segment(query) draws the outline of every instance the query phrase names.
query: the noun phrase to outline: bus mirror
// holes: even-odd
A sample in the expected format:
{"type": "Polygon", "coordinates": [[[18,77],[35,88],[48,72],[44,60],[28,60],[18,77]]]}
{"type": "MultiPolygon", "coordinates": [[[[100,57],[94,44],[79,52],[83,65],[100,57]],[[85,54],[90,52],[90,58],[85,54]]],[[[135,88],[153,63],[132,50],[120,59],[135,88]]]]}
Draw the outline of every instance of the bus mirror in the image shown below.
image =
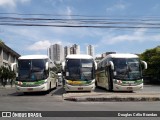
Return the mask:
{"type": "Polygon", "coordinates": [[[62,69],[64,72],[65,68],[65,62],[62,62],[62,69]]]}
{"type": "Polygon", "coordinates": [[[17,63],[12,63],[11,66],[11,71],[13,71],[17,69],[17,63]]]}
{"type": "Polygon", "coordinates": [[[45,70],[48,70],[49,68],[49,63],[47,62],[46,61],[45,70]]]}
{"type": "Polygon", "coordinates": [[[18,73],[16,71],[16,79],[18,77],[18,73]]]}
{"type": "Polygon", "coordinates": [[[112,61],[109,61],[109,65],[111,65],[111,69],[114,70],[114,65],[112,61]]]}
{"type": "Polygon", "coordinates": [[[95,65],[95,70],[97,70],[97,63],[95,62],[94,61],[95,65]]]}
{"type": "Polygon", "coordinates": [[[145,61],[141,61],[144,65],[144,69],[147,69],[147,63],[145,61]]]}

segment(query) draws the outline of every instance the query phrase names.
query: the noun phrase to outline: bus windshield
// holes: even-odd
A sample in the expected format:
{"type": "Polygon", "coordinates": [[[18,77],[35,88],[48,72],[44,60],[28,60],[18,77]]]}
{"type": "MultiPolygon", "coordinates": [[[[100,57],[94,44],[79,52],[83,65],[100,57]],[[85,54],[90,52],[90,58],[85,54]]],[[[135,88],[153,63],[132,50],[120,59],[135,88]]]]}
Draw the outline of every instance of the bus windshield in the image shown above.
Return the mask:
{"type": "Polygon", "coordinates": [[[18,80],[21,81],[32,81],[43,80],[45,77],[45,60],[41,59],[35,59],[29,60],[31,59],[26,60],[22,59],[24,60],[19,60],[18,63],[19,67],[19,71],[18,80]]]}
{"type": "Polygon", "coordinates": [[[140,62],[138,58],[113,58],[113,62],[115,66],[114,77],[115,79],[126,80],[134,80],[141,79],[142,77],[142,75],[140,67],[140,62]]]}
{"type": "Polygon", "coordinates": [[[68,75],[66,75],[66,79],[75,80],[92,80],[94,76],[93,69],[93,60],[91,59],[69,59],[67,60],[67,64],[66,68],[68,73],[68,75]]]}

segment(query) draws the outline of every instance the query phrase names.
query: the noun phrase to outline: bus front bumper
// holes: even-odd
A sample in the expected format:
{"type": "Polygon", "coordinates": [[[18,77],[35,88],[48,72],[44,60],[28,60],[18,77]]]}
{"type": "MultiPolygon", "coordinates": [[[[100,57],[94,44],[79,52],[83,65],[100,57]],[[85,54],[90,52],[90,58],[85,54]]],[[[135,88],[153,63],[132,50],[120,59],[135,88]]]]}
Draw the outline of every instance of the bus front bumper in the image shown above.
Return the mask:
{"type": "Polygon", "coordinates": [[[66,91],[93,91],[95,88],[95,84],[93,84],[85,86],[83,85],[84,86],[77,85],[75,86],[67,84],[64,86],[66,91]]]}
{"type": "Polygon", "coordinates": [[[124,86],[116,84],[113,84],[113,91],[135,91],[143,89],[143,82],[142,84],[134,86],[124,86]]]}
{"type": "Polygon", "coordinates": [[[32,87],[23,87],[16,85],[16,92],[33,92],[46,91],[48,90],[47,85],[47,83],[41,85],[40,86],[32,87]]]}

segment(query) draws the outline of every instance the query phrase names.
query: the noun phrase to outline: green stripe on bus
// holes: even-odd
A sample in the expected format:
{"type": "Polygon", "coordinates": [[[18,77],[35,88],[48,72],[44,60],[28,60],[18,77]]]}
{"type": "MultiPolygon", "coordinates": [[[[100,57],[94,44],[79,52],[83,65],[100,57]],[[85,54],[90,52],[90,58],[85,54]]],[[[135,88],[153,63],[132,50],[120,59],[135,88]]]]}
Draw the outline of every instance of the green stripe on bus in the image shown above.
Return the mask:
{"type": "Polygon", "coordinates": [[[17,86],[19,82],[21,82],[23,86],[24,85],[40,85],[45,83],[45,80],[41,80],[39,81],[31,82],[27,82],[15,81],[15,83],[17,86]]]}
{"type": "Polygon", "coordinates": [[[128,84],[126,83],[132,82],[137,84],[137,83],[141,84],[139,83],[143,83],[143,80],[130,81],[124,81],[122,80],[123,85],[124,84],[128,84]]]}

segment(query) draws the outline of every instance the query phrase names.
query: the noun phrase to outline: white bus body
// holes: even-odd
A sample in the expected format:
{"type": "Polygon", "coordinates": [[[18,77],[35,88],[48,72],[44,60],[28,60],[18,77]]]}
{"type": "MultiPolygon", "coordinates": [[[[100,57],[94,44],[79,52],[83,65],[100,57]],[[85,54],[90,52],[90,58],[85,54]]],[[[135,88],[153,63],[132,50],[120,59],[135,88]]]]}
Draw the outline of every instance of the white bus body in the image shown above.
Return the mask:
{"type": "Polygon", "coordinates": [[[144,65],[144,69],[147,69],[147,63],[143,61],[140,61],[139,57],[137,55],[133,54],[109,54],[98,63],[98,66],[96,74],[96,86],[102,87],[110,91],[134,91],[138,90],[143,89],[143,85],[142,70],[141,63],[145,64],[144,65]]]}
{"type": "Polygon", "coordinates": [[[57,81],[56,68],[55,64],[50,60],[48,56],[44,55],[27,55],[19,57],[18,62],[18,75],[15,83],[16,87],[16,91],[19,92],[31,92],[46,91],[48,94],[52,88],[56,88],[58,83],[57,81]]]}
{"type": "Polygon", "coordinates": [[[75,54],[71,55],[68,55],[66,58],[65,62],[62,63],[62,66],[64,74],[64,86],[66,91],[91,91],[95,89],[95,70],[97,65],[92,56],[88,55],[80,55],[75,54]]]}

